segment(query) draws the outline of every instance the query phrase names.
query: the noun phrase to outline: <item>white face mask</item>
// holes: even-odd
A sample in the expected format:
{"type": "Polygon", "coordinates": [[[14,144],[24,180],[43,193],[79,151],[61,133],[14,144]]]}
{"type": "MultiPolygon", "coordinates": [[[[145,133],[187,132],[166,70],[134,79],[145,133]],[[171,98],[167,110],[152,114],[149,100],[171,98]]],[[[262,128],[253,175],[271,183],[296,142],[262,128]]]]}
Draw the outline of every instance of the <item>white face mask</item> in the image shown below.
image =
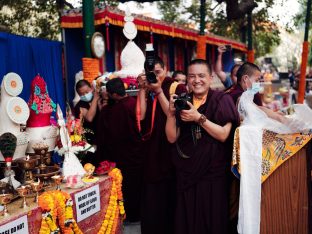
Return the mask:
{"type": "Polygon", "coordinates": [[[90,92],[82,96],[80,96],[80,98],[82,101],[89,102],[92,100],[93,96],[93,94],[91,90],[90,92]]]}
{"type": "Polygon", "coordinates": [[[260,82],[254,82],[253,84],[252,82],[252,87],[248,90],[252,90],[250,91],[254,94],[258,93],[261,89],[260,82]]]}

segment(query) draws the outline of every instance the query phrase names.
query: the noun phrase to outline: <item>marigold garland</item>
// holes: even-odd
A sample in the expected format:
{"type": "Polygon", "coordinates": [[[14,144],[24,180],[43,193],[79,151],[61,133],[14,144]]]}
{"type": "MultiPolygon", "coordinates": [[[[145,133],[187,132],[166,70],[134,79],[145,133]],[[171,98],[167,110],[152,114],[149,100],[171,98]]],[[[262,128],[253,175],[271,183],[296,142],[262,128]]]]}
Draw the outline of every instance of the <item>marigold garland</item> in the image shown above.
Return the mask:
{"type": "Polygon", "coordinates": [[[116,168],[115,168],[109,172],[109,176],[111,176],[113,180],[112,185],[109,201],[104,220],[98,233],[99,234],[115,234],[116,232],[119,216],[120,215],[122,219],[122,221],[125,217],[125,211],[123,203],[122,186],[122,175],[120,170],[116,168]]]}
{"type": "Polygon", "coordinates": [[[60,232],[66,234],[71,234],[75,233],[82,234],[82,233],[73,217],[73,210],[72,208],[73,202],[69,194],[62,191],[48,191],[39,196],[39,206],[42,210],[42,217],[41,226],[39,234],[51,234],[51,233],[55,234],[60,232]],[[58,222],[59,228],[57,225],[58,222]]]}

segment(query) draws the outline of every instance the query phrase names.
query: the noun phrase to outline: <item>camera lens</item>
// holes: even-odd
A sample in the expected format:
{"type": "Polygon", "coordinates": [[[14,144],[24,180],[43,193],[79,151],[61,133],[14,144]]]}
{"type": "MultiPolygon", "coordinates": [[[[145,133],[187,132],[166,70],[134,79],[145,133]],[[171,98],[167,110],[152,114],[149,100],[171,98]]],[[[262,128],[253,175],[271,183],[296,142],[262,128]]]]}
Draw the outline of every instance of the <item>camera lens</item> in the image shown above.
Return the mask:
{"type": "Polygon", "coordinates": [[[154,72],[147,72],[146,74],[146,78],[149,84],[150,83],[157,83],[157,81],[156,76],[154,72]]]}

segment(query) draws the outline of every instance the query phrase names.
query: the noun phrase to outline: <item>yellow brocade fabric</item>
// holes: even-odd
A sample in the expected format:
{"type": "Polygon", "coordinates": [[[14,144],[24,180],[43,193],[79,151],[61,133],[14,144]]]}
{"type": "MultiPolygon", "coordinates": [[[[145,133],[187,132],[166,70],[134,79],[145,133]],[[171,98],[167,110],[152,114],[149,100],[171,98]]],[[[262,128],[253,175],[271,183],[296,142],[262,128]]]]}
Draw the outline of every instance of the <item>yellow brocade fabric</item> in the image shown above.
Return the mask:
{"type": "MultiPolygon", "coordinates": [[[[261,179],[262,183],[282,164],[294,155],[305,145],[311,140],[312,136],[312,130],[300,133],[290,134],[279,134],[266,130],[263,131],[262,146],[262,174],[261,179]]],[[[239,133],[239,128],[237,128],[235,132],[234,139],[233,149],[232,164],[232,171],[238,178],[240,171],[240,156],[239,133]]]]}

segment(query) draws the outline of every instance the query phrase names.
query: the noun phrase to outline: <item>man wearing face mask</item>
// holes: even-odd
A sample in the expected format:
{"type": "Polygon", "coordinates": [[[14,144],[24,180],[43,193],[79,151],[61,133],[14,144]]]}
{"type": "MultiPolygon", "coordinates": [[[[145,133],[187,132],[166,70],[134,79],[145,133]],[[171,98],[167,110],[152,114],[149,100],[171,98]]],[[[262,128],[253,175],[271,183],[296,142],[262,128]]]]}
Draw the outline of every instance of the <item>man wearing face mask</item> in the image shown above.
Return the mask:
{"type": "MultiPolygon", "coordinates": [[[[230,89],[224,92],[229,93],[237,107],[240,98],[244,91],[249,90],[253,91],[254,97],[254,102],[261,110],[267,114],[267,116],[278,121],[282,123],[286,123],[286,118],[282,114],[273,111],[263,106],[262,105],[262,101],[259,93],[260,89],[260,85],[259,81],[261,76],[261,72],[258,66],[252,63],[247,62],[242,64],[237,71],[237,84],[230,89]]],[[[233,176],[231,179],[230,206],[230,223],[231,233],[236,233],[237,227],[238,214],[239,192],[240,188],[239,181],[233,176]]]]}
{"type": "Polygon", "coordinates": [[[99,97],[99,92],[94,91],[90,84],[87,80],[80,80],[76,85],[76,90],[80,97],[80,100],[76,105],[74,109],[75,118],[83,118],[83,126],[85,129],[89,129],[95,134],[87,133],[85,135],[89,144],[94,144],[96,131],[96,127],[97,109],[98,103],[100,96],[99,97]]]}
{"type": "Polygon", "coordinates": [[[260,85],[259,81],[261,76],[261,72],[258,66],[252,63],[246,62],[245,63],[241,65],[237,72],[237,83],[233,88],[228,90],[227,93],[231,95],[235,104],[238,105],[239,99],[243,92],[247,90],[252,90],[255,95],[254,96],[254,103],[264,112],[271,118],[276,120],[282,123],[285,123],[286,119],[281,113],[277,112],[275,112],[267,108],[262,105],[262,101],[259,93],[260,89],[260,85]]]}

